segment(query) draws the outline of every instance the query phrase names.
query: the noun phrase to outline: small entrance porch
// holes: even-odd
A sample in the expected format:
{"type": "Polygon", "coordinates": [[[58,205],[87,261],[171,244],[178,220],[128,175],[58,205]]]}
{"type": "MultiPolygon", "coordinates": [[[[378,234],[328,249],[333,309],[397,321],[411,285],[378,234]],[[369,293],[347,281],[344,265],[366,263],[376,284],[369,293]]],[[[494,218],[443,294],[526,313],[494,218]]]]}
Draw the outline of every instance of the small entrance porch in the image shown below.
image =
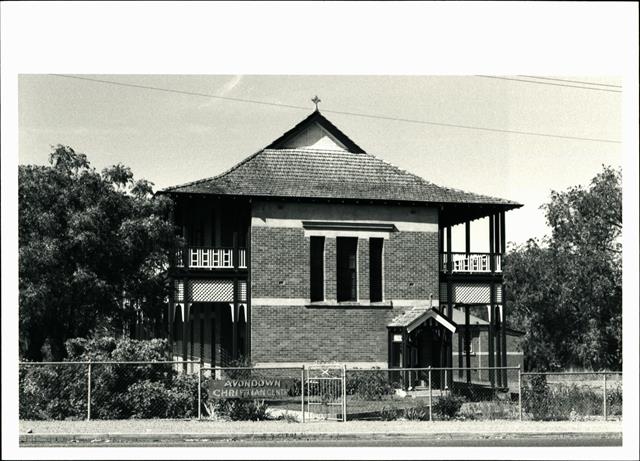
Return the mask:
{"type": "MultiPolygon", "coordinates": [[[[442,368],[447,366],[447,352],[450,348],[453,334],[458,326],[451,320],[434,308],[425,306],[415,306],[397,317],[388,325],[389,337],[389,368],[442,368]]],[[[428,386],[428,373],[417,371],[401,372],[400,380],[406,389],[413,389],[428,386]]],[[[445,389],[452,376],[445,376],[449,374],[441,370],[435,370],[431,374],[431,388],[445,389]]]]}

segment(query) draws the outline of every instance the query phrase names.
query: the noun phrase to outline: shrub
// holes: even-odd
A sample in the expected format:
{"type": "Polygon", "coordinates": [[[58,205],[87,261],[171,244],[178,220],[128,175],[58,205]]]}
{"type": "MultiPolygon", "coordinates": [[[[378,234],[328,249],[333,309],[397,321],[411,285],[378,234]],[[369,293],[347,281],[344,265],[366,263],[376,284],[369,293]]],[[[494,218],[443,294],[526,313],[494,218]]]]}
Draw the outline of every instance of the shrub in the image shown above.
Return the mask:
{"type": "Polygon", "coordinates": [[[384,421],[390,421],[399,419],[403,416],[403,412],[401,409],[390,407],[384,406],[379,413],[380,419],[384,421]]]}
{"type": "Polygon", "coordinates": [[[487,401],[483,402],[468,402],[462,405],[459,415],[466,419],[481,420],[510,419],[517,419],[519,415],[519,411],[517,403],[506,401],[487,401]]]}
{"type": "Polygon", "coordinates": [[[32,365],[20,367],[19,380],[19,414],[21,419],[45,420],[50,419],[84,419],[87,414],[87,374],[86,367],[79,365],[32,365]]]}
{"type": "Polygon", "coordinates": [[[410,420],[425,421],[429,421],[429,407],[424,405],[408,408],[404,410],[403,415],[406,419],[410,420]]]}
{"type": "MultiPolygon", "coordinates": [[[[549,385],[544,375],[533,375],[530,386],[523,389],[523,409],[535,420],[571,420],[603,415],[603,399],[602,390],[592,388],[587,385],[579,386],[575,384],[568,385],[560,383],[549,385]]],[[[611,397],[612,404],[618,397],[613,393],[607,395],[608,402],[611,397]]]]}
{"type": "Polygon", "coordinates": [[[440,416],[448,419],[453,418],[457,415],[465,401],[464,397],[459,396],[451,394],[448,394],[437,399],[433,405],[433,411],[440,416]]]}
{"type": "MultiPolygon", "coordinates": [[[[91,372],[92,398],[92,419],[110,419],[163,417],[178,418],[191,417],[197,415],[197,377],[176,372],[173,366],[165,363],[140,365],[118,364],[93,364],[91,372]]],[[[87,365],[68,364],[55,366],[43,365],[21,366],[19,377],[20,419],[84,419],[87,414],[87,365]]],[[[136,341],[128,339],[98,338],[94,339],[74,339],[67,341],[66,346],[70,361],[164,361],[167,344],[165,340],[136,341]]]]}
{"type": "MultiPolygon", "coordinates": [[[[198,412],[198,379],[197,375],[192,375],[178,374],[172,381],[169,388],[169,396],[167,416],[171,418],[188,418],[197,416],[198,412]]],[[[202,391],[201,397],[204,402],[207,399],[206,386],[202,391]]]]}
{"type": "Polygon", "coordinates": [[[352,395],[359,399],[368,400],[380,400],[383,396],[393,394],[395,388],[390,384],[389,379],[388,372],[382,371],[354,370],[347,373],[346,386],[347,395],[352,395]]]}
{"type": "Polygon", "coordinates": [[[130,416],[134,418],[142,418],[167,417],[168,404],[170,399],[170,392],[162,383],[145,380],[133,384],[124,395],[122,401],[128,408],[130,416]]]}
{"type": "Polygon", "coordinates": [[[271,419],[270,415],[267,413],[268,405],[263,401],[239,399],[222,399],[217,401],[213,406],[213,411],[216,415],[235,421],[259,421],[271,419]]]}
{"type": "Polygon", "coordinates": [[[530,385],[526,388],[522,389],[523,394],[522,398],[524,410],[528,413],[531,413],[534,420],[542,420],[547,418],[550,389],[547,382],[546,375],[541,374],[531,376],[530,385]]]}
{"type": "Polygon", "coordinates": [[[616,387],[612,389],[607,389],[607,411],[608,415],[615,415],[617,416],[622,415],[622,402],[623,404],[622,395],[622,391],[621,387],[616,387]]]}

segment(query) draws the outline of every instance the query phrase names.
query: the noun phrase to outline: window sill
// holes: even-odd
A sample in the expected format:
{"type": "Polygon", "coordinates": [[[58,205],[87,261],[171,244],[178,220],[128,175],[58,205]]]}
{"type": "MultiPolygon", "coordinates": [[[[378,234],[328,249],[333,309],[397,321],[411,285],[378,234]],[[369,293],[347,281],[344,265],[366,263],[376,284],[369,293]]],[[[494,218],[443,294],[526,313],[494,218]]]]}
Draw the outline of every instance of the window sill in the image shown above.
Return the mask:
{"type": "Polygon", "coordinates": [[[306,304],[305,307],[312,308],[340,308],[338,307],[347,308],[392,308],[394,304],[390,301],[374,302],[364,301],[360,302],[354,301],[346,301],[340,302],[333,300],[326,301],[312,302],[306,304]]]}

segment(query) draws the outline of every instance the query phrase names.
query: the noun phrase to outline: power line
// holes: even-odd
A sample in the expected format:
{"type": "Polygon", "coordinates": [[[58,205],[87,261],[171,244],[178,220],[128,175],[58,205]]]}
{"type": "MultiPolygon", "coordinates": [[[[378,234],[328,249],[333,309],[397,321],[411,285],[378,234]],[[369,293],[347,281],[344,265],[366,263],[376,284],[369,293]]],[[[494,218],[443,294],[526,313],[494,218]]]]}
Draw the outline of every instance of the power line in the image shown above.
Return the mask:
{"type": "Polygon", "coordinates": [[[545,82],[529,80],[515,78],[494,76],[484,75],[476,75],[477,77],[506,80],[522,82],[534,84],[556,86],[574,88],[590,90],[599,91],[621,93],[621,90],[617,90],[600,88],[595,88],[583,86],[562,84],[558,83],[545,82]]]}
{"type": "Polygon", "coordinates": [[[544,77],[524,75],[520,75],[520,77],[524,77],[538,79],[564,82],[584,84],[588,85],[601,86],[613,87],[618,88],[622,88],[622,86],[618,85],[599,83],[580,81],[561,79],[548,77],[544,77]]]}
{"type": "Polygon", "coordinates": [[[274,103],[257,100],[245,99],[222,96],[211,94],[172,89],[150,86],[118,82],[107,80],[60,74],[50,74],[50,75],[59,77],[82,80],[113,85],[166,92],[211,98],[240,102],[249,103],[288,108],[306,110],[310,109],[307,107],[283,104],[279,103],[274,103]]]}
{"type": "MultiPolygon", "coordinates": [[[[477,130],[483,131],[544,137],[563,139],[578,140],[611,143],[621,143],[618,140],[561,135],[527,131],[512,130],[484,127],[472,125],[464,125],[423,120],[410,119],[352,112],[323,109],[322,112],[344,115],[409,123],[477,130]]],[[[92,78],[58,74],[51,74],[49,75],[65,78],[82,80],[106,84],[172,93],[240,102],[309,111],[308,107],[292,105],[255,100],[222,96],[212,94],[195,92],[150,86],[136,84],[132,84],[92,78]]]]}

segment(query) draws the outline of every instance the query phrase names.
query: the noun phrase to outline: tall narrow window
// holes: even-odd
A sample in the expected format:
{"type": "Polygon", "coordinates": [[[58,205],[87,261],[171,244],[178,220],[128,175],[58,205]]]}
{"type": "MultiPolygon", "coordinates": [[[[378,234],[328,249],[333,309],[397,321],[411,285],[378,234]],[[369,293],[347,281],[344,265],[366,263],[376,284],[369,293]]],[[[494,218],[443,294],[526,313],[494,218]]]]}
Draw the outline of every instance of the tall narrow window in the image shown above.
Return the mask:
{"type": "Polygon", "coordinates": [[[337,247],[337,301],[357,301],[357,247],[358,239],[350,237],[339,237],[336,239],[337,247]]]}
{"type": "Polygon", "coordinates": [[[383,245],[384,239],[380,238],[369,238],[370,266],[370,302],[381,302],[383,299],[383,245]]]}
{"type": "Polygon", "coordinates": [[[325,239],[324,237],[312,236],[310,239],[310,298],[312,302],[324,300],[324,247],[325,239]]]}

